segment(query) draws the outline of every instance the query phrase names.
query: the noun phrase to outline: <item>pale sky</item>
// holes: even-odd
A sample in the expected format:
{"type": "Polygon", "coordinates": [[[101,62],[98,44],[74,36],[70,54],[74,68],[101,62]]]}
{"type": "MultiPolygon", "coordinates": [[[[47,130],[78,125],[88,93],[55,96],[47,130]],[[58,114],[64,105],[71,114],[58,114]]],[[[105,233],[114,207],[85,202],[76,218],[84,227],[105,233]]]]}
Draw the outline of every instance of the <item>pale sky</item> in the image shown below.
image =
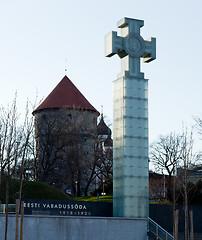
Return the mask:
{"type": "MultiPolygon", "coordinates": [[[[156,140],[158,136],[168,134],[172,131],[181,132],[183,122],[188,128],[194,124],[193,116],[202,116],[202,66],[201,62],[202,50],[202,0],[196,0],[192,1],[188,0],[127,0],[121,1],[109,0],[98,1],[88,0],[84,1],[56,0],[0,0],[0,79],[1,83],[0,94],[0,104],[5,105],[11,102],[17,90],[18,95],[19,113],[24,111],[26,99],[34,101],[37,91],[39,99],[45,98],[66,74],[77,87],[97,110],[101,111],[101,104],[104,108],[104,113],[112,122],[113,116],[113,82],[120,70],[120,61],[117,55],[110,58],[104,58],[104,35],[111,31],[117,31],[117,22],[124,17],[134,18],[144,20],[144,25],[141,29],[141,34],[144,39],[156,36],[157,42],[157,59],[149,64],[142,64],[142,70],[149,81],[149,120],[150,142],[156,140]]],[[[202,141],[197,140],[198,146],[202,145],[202,141]]]]}

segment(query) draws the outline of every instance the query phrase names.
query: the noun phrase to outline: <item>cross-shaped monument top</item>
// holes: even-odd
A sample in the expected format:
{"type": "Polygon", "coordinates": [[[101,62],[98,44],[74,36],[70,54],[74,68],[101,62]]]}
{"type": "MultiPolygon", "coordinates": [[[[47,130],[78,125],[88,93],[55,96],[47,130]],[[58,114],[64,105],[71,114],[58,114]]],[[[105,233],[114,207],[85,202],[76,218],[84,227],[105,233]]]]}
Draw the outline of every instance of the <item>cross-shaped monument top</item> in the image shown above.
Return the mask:
{"type": "Polygon", "coordinates": [[[135,19],[128,18],[124,18],[118,22],[117,27],[121,29],[121,36],[117,36],[117,32],[113,31],[105,36],[105,56],[110,57],[114,55],[114,54],[118,54],[119,57],[124,60],[122,63],[122,71],[128,71],[132,75],[138,75],[140,72],[140,57],[142,57],[146,63],[156,59],[156,39],[152,37],[149,41],[145,41],[140,35],[140,28],[144,25],[144,21],[135,19]],[[128,56],[127,60],[123,59],[128,56]]]}

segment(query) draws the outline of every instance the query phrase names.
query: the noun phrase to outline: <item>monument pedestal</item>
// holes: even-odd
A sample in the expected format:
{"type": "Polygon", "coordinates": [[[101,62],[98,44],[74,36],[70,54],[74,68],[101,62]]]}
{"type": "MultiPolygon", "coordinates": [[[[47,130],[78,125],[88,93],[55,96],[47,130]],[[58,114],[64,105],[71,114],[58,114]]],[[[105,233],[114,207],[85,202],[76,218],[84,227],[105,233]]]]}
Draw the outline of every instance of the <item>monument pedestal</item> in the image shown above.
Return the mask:
{"type": "Polygon", "coordinates": [[[148,188],[148,99],[147,95],[148,89],[148,81],[143,78],[125,76],[114,81],[114,128],[113,132],[114,136],[113,143],[114,154],[113,156],[114,160],[113,165],[113,185],[114,183],[113,200],[114,204],[113,211],[114,216],[119,217],[129,217],[146,218],[148,215],[148,195],[149,197],[148,188]]]}

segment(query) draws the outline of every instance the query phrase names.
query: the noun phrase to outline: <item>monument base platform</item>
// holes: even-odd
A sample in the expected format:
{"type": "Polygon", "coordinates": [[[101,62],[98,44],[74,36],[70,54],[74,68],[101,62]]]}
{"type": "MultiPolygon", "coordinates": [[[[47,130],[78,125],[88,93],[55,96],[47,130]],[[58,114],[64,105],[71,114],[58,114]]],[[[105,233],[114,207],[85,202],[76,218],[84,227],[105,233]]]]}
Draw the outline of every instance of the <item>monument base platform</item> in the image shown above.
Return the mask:
{"type": "MultiPolygon", "coordinates": [[[[24,216],[23,239],[36,240],[42,240],[46,239],[53,240],[57,239],[58,240],[92,240],[114,240],[112,239],[121,240],[125,239],[130,240],[147,240],[147,219],[122,218],[118,218],[92,217],[81,217],[47,216],[24,216]]],[[[15,215],[10,215],[8,221],[8,234],[7,239],[15,239],[16,225],[16,219],[15,215]]],[[[0,218],[0,232],[2,233],[0,236],[0,240],[4,240],[5,224],[5,216],[1,215],[0,218]]],[[[19,230],[20,232],[20,225],[19,230]]]]}

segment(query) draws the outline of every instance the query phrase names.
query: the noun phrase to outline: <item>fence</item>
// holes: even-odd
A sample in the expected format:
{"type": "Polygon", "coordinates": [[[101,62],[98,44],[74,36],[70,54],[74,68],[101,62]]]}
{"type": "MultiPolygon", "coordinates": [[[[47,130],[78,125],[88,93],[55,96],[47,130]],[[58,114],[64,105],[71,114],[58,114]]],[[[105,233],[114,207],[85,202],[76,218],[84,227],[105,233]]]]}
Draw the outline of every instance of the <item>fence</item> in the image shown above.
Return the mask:
{"type": "Polygon", "coordinates": [[[174,239],[172,235],[167,232],[167,231],[160,226],[154,221],[150,218],[148,218],[148,234],[149,232],[151,233],[155,236],[157,240],[172,240],[174,239]]]}
{"type": "MultiPolygon", "coordinates": [[[[8,213],[11,214],[15,214],[16,212],[16,204],[9,204],[8,207],[8,213]]],[[[0,212],[1,214],[5,214],[6,212],[6,204],[1,204],[0,207],[0,212]]]]}

